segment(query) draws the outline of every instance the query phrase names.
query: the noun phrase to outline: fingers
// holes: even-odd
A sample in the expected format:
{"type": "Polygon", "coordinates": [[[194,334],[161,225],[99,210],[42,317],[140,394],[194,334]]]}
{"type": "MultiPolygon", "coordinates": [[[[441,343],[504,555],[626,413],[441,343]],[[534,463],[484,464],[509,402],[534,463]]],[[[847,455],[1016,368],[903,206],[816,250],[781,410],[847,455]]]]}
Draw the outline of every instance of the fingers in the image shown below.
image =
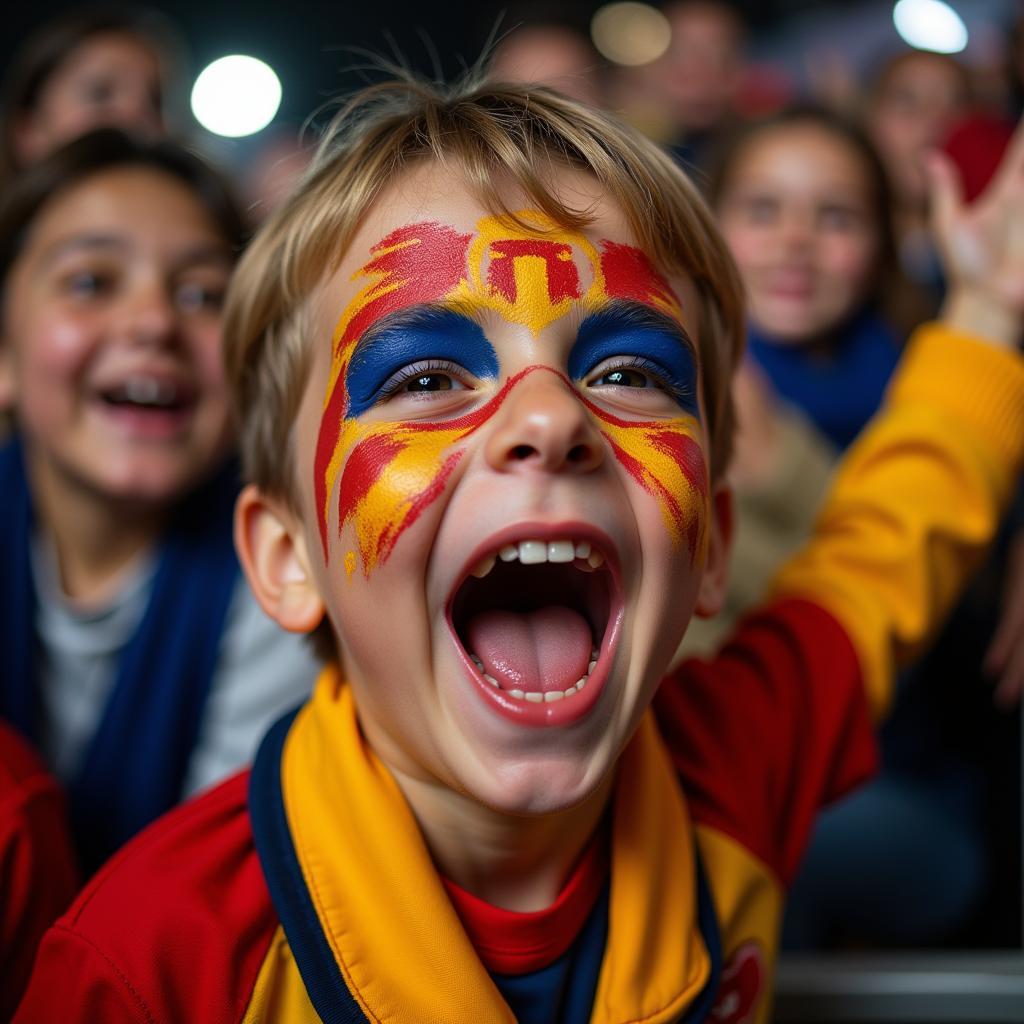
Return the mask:
{"type": "Polygon", "coordinates": [[[960,217],[964,205],[962,184],[955,164],[947,155],[936,149],[926,154],[924,164],[929,186],[930,205],[933,228],[938,239],[944,244],[948,242],[950,233],[960,217]]]}
{"type": "Polygon", "coordinates": [[[1024,118],[1016,128],[997,169],[992,179],[981,198],[982,202],[992,194],[1001,192],[1009,189],[1024,190],[1024,118]]]}

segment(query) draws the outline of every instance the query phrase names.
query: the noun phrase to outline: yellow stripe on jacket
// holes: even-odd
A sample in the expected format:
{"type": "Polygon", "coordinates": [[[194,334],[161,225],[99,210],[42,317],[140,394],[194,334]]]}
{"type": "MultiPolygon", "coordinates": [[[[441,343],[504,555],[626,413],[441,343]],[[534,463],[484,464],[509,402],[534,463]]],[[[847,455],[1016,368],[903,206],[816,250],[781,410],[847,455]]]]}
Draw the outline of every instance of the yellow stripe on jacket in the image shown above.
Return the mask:
{"type": "Polygon", "coordinates": [[[1004,351],[933,323],[917,331],[889,388],[885,409],[844,457],[810,544],[781,570],[771,588],[772,596],[803,596],[824,606],[842,623],[859,653],[869,701],[876,715],[888,708],[895,669],[918,653],[947,615],[994,534],[1017,483],[1024,456],[1024,362],[1017,353],[1004,351]]]}

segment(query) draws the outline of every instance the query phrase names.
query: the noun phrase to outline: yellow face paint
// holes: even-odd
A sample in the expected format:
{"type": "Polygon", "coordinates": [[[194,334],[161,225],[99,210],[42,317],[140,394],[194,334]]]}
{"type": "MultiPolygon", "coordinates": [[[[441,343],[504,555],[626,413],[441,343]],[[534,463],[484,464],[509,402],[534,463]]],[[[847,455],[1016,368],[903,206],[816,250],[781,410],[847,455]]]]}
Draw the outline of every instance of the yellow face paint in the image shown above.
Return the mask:
{"type": "MultiPolygon", "coordinates": [[[[440,494],[463,453],[455,446],[493,415],[512,386],[535,366],[511,379],[482,409],[438,424],[418,421],[365,424],[353,411],[346,378],[358,340],[379,318],[406,308],[435,304],[493,311],[509,322],[524,325],[535,335],[574,308],[598,310],[617,298],[642,303],[680,320],[681,312],[676,296],[640,250],[606,240],[596,246],[582,234],[561,229],[541,213],[524,210],[516,215],[521,225],[499,217],[482,218],[474,235],[464,235],[445,225],[425,223],[401,227],[372,248],[372,259],[354,276],[368,281],[342,314],[334,336],[332,368],[315,460],[315,482],[325,559],[333,493],[337,490],[338,532],[352,521],[364,575],[388,556],[398,538],[440,494]]],[[[619,460],[642,487],[658,500],[668,529],[679,543],[689,542],[693,553],[703,549],[702,516],[688,513],[692,503],[680,497],[696,489],[706,503],[706,475],[694,417],[648,423],[620,420],[586,401],[619,460]]]]}

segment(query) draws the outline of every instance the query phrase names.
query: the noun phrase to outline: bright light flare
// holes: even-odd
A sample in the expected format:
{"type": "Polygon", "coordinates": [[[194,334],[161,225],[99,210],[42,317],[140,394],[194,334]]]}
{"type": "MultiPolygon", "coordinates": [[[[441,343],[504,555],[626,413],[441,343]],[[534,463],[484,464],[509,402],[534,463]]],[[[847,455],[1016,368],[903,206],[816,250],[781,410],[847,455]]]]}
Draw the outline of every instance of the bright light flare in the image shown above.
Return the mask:
{"type": "Polygon", "coordinates": [[[668,21],[662,13],[649,5],[630,1],[607,4],[595,13],[591,22],[591,37],[596,48],[607,59],[620,65],[637,66],[653,62],[667,51],[671,38],[671,29],[668,21]]]}
{"type": "Polygon", "coordinates": [[[253,134],[263,129],[272,121],[281,104],[282,90],[279,78],[270,66],[254,57],[236,54],[222,57],[208,65],[197,77],[191,93],[191,108],[196,119],[204,128],[217,135],[235,138],[253,134]]]}
{"type": "Polygon", "coordinates": [[[968,41],[968,31],[964,22],[954,8],[941,0],[898,0],[893,10],[893,22],[900,37],[912,47],[947,54],[958,53],[964,50],[968,41]]]}

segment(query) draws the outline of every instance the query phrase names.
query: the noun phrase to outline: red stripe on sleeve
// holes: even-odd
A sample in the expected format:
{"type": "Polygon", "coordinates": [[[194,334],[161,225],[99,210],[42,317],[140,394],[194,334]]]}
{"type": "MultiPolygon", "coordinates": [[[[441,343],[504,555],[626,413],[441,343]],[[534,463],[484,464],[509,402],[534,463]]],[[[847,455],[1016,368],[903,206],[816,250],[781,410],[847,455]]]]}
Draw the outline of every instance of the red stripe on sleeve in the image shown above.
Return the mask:
{"type": "Polygon", "coordinates": [[[866,779],[876,768],[876,744],[857,655],[846,632],[829,613],[811,601],[788,599],[746,619],[717,657],[710,661],[688,660],[662,683],[654,703],[657,720],[683,784],[694,818],[737,839],[788,885],[799,867],[818,809],[866,779]]]}
{"type": "Polygon", "coordinates": [[[16,1018],[17,1024],[52,1022],[186,1021],[190,1024],[225,1024],[242,1020],[260,968],[278,924],[254,848],[246,803],[248,774],[239,775],[160,819],[121,850],[95,877],[69,911],[45,936],[27,993],[16,1018]]]}

